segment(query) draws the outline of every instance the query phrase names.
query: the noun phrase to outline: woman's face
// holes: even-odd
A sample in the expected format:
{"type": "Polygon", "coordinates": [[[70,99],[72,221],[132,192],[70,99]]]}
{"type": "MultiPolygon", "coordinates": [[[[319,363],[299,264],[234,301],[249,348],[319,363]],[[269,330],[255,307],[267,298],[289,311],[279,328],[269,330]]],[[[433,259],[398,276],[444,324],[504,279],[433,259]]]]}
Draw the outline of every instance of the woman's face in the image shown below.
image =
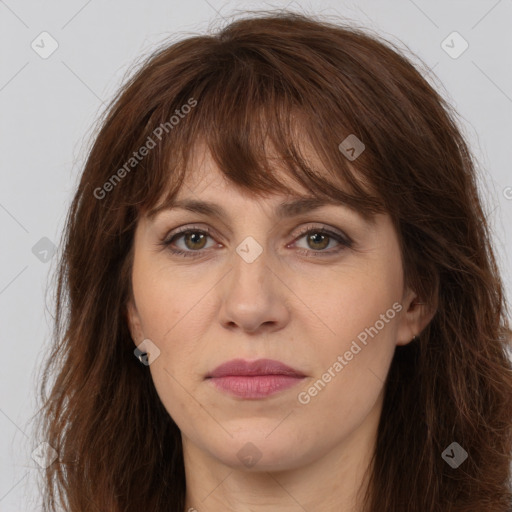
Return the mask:
{"type": "Polygon", "coordinates": [[[153,220],[142,218],[136,228],[132,279],[134,300],[129,306],[129,323],[136,346],[147,338],[160,352],[150,349],[150,371],[161,401],[182,432],[184,450],[198,450],[205,456],[232,467],[281,470],[297,468],[364,438],[363,432],[375,432],[381,408],[384,384],[396,345],[406,343],[423,328],[415,308],[408,309],[415,295],[403,286],[403,271],[396,233],[387,214],[376,217],[374,226],[344,205],[327,205],[316,208],[279,210],[283,203],[308,195],[306,190],[282,178],[295,193],[257,198],[236,188],[221,176],[208,154],[196,160],[176,200],[212,203],[223,214],[215,215],[176,207],[159,212],[153,220]],[[216,367],[233,359],[278,361],[296,370],[295,376],[268,376],[277,369],[259,368],[259,376],[233,376],[236,371],[228,371],[224,377],[208,378],[216,367]],[[184,228],[193,232],[188,234],[172,236],[184,228]],[[185,255],[172,253],[172,249],[184,251],[185,255]],[[173,239],[167,247],[161,242],[173,239]]]}

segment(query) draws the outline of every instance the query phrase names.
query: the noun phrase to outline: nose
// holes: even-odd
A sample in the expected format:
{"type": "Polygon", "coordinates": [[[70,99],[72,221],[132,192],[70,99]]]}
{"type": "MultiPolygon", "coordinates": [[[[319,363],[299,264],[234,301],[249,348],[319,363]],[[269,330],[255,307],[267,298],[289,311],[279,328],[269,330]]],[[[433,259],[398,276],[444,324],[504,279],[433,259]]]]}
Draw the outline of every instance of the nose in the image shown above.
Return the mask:
{"type": "Polygon", "coordinates": [[[239,329],[247,333],[255,334],[259,332],[268,333],[282,329],[289,322],[290,314],[288,307],[290,290],[271,267],[271,262],[265,250],[252,262],[234,252],[232,259],[232,269],[226,277],[219,285],[222,304],[219,313],[219,318],[223,327],[231,330],[239,329]]]}

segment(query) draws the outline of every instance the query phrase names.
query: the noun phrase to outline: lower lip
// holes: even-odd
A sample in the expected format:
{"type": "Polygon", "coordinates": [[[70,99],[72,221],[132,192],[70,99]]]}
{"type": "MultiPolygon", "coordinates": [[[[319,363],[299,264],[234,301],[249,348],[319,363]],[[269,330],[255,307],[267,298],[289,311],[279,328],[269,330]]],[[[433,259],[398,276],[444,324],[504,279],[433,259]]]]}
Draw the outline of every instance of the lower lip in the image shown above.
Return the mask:
{"type": "Polygon", "coordinates": [[[252,399],[263,398],[274,394],[292,387],[302,381],[304,377],[297,377],[285,375],[262,375],[258,376],[236,376],[214,377],[208,379],[220,390],[236,396],[248,399],[252,399]]]}

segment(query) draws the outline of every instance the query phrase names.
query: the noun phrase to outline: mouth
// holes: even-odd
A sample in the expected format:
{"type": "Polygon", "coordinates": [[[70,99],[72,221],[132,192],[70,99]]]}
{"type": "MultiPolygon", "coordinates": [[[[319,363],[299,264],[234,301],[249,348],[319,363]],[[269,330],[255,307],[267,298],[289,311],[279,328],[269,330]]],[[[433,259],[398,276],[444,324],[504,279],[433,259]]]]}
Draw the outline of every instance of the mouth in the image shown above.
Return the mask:
{"type": "Polygon", "coordinates": [[[205,377],[216,389],[234,396],[246,399],[258,399],[267,397],[295,386],[306,377],[303,373],[281,362],[268,359],[260,359],[252,362],[241,359],[235,359],[222,364],[216,368],[205,377]]]}
{"type": "Polygon", "coordinates": [[[294,377],[306,377],[302,372],[279,361],[268,359],[260,359],[253,361],[247,361],[243,359],[233,359],[222,364],[217,367],[210,373],[205,378],[218,378],[230,376],[245,376],[243,377],[278,375],[294,377]]]}

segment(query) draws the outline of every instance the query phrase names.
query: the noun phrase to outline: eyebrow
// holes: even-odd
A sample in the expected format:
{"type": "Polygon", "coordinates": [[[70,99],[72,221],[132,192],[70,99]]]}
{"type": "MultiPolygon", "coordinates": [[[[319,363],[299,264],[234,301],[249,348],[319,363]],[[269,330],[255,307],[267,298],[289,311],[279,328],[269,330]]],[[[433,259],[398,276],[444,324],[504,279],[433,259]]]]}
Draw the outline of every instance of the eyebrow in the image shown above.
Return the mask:
{"type": "MultiPolygon", "coordinates": [[[[219,205],[213,202],[190,199],[183,199],[181,200],[175,200],[155,208],[149,212],[148,216],[151,220],[159,213],[164,210],[181,209],[204,215],[217,217],[226,221],[229,216],[226,211],[219,205]]],[[[303,196],[293,200],[283,202],[276,207],[275,214],[279,219],[294,217],[329,205],[347,207],[349,206],[337,201],[307,196],[303,196]]],[[[371,222],[373,218],[365,218],[365,220],[371,222]]],[[[356,210],[352,207],[348,207],[354,211],[356,210]]],[[[361,215],[361,212],[355,212],[361,215]]]]}

